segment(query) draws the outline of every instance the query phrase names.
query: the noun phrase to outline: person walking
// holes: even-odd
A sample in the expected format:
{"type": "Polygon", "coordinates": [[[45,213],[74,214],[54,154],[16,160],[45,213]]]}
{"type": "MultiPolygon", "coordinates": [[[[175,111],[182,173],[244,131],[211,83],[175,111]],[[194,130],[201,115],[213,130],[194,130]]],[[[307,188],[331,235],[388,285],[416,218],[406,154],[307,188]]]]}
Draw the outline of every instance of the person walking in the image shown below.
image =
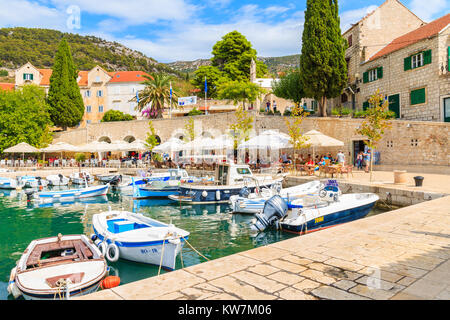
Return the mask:
{"type": "Polygon", "coordinates": [[[338,164],[344,165],[345,163],[345,156],[343,152],[341,151],[343,150],[340,150],[337,155],[337,160],[338,164]]]}
{"type": "Polygon", "coordinates": [[[357,156],[356,159],[356,165],[358,170],[362,170],[363,164],[363,155],[362,151],[360,151],[357,156]]]}
{"type": "Polygon", "coordinates": [[[273,102],[273,112],[276,113],[277,109],[277,104],[275,100],[273,102]]]}
{"type": "Polygon", "coordinates": [[[368,173],[369,173],[370,162],[371,156],[371,151],[372,150],[368,149],[367,153],[365,153],[363,154],[365,166],[365,172],[368,173]]]}
{"type": "Polygon", "coordinates": [[[266,106],[266,113],[268,113],[270,111],[271,105],[270,101],[267,101],[266,106]]]}

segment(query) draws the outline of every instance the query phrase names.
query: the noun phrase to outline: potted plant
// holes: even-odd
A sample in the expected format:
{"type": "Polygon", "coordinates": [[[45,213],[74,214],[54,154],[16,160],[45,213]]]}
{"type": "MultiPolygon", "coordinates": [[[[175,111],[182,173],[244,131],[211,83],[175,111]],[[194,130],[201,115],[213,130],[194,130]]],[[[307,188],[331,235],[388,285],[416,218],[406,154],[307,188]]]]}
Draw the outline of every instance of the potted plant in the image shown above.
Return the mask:
{"type": "Polygon", "coordinates": [[[75,159],[78,164],[79,170],[81,173],[81,163],[85,161],[86,159],[86,155],[83,153],[76,153],[75,155],[75,159]]]}

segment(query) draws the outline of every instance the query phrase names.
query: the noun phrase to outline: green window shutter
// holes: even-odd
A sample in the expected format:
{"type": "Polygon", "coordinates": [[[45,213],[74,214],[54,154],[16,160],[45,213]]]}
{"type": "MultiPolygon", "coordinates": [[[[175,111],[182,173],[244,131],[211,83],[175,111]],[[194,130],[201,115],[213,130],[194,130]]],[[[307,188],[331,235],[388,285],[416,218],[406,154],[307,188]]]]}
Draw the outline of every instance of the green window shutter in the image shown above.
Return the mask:
{"type": "Polygon", "coordinates": [[[383,78],[383,67],[379,67],[378,69],[377,67],[377,78],[379,79],[383,78]]]}
{"type": "Polygon", "coordinates": [[[448,60],[447,71],[450,71],[450,45],[448,48],[448,60]]]}
{"type": "Polygon", "coordinates": [[[404,71],[412,70],[411,69],[411,57],[408,57],[404,59],[404,71]]]}
{"type": "Polygon", "coordinates": [[[23,80],[26,80],[26,74],[24,72],[23,76],[23,80]]]}
{"type": "Polygon", "coordinates": [[[424,52],[424,65],[429,64],[431,64],[432,60],[432,50],[428,50],[424,52]]]}
{"type": "Polygon", "coordinates": [[[411,105],[421,104],[426,102],[426,89],[424,88],[420,89],[411,91],[410,97],[411,99],[411,105]]]}
{"type": "Polygon", "coordinates": [[[369,82],[369,76],[368,72],[364,72],[363,75],[363,83],[365,83],[369,82]]]}
{"type": "Polygon", "coordinates": [[[370,106],[368,101],[365,101],[363,104],[363,111],[367,110],[369,107],[370,106]]]}
{"type": "Polygon", "coordinates": [[[30,79],[33,80],[34,75],[32,74],[29,75],[31,76],[30,79]]]}

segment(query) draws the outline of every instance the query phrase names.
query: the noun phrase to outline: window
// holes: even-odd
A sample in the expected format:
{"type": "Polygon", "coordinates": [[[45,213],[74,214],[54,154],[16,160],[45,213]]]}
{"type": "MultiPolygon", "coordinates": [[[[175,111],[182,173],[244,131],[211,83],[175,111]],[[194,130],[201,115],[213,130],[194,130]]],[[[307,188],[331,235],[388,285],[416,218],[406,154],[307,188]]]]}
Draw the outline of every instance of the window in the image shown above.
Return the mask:
{"type": "Polygon", "coordinates": [[[369,70],[363,74],[363,83],[366,83],[378,80],[379,79],[383,78],[383,67],[380,67],[376,68],[369,70]]]}
{"type": "Polygon", "coordinates": [[[23,79],[26,81],[32,81],[33,79],[33,74],[25,73],[23,75],[23,79]]]}
{"type": "Polygon", "coordinates": [[[96,78],[95,82],[101,82],[100,77],[101,76],[96,76],[96,78]]]}
{"type": "Polygon", "coordinates": [[[418,146],[418,139],[411,139],[411,146],[418,146]]]}
{"type": "Polygon", "coordinates": [[[103,105],[101,105],[98,107],[98,111],[101,112],[103,112],[104,108],[103,109],[103,105]]]}
{"type": "Polygon", "coordinates": [[[98,90],[97,93],[97,97],[102,97],[103,95],[102,90],[98,90]]]}
{"type": "Polygon", "coordinates": [[[92,108],[89,104],[89,106],[86,106],[86,112],[88,113],[92,112],[92,108]]]}
{"type": "Polygon", "coordinates": [[[432,60],[432,50],[429,50],[418,53],[417,53],[404,59],[404,71],[408,71],[409,70],[419,68],[425,65],[430,64],[431,64],[432,60]]]}
{"type": "Polygon", "coordinates": [[[410,101],[411,105],[423,104],[426,103],[426,89],[424,88],[420,88],[422,89],[419,89],[411,91],[410,96],[410,101]]]}
{"type": "Polygon", "coordinates": [[[352,36],[351,34],[348,38],[348,47],[352,47],[352,36]]]}
{"type": "Polygon", "coordinates": [[[90,97],[91,95],[90,89],[89,91],[88,89],[85,93],[86,98],[87,97],[90,97]]]}
{"type": "Polygon", "coordinates": [[[251,174],[250,170],[247,168],[238,168],[236,169],[238,174],[243,175],[251,174]]]}
{"type": "Polygon", "coordinates": [[[388,148],[392,148],[393,146],[393,141],[387,141],[387,146],[388,148]]]}

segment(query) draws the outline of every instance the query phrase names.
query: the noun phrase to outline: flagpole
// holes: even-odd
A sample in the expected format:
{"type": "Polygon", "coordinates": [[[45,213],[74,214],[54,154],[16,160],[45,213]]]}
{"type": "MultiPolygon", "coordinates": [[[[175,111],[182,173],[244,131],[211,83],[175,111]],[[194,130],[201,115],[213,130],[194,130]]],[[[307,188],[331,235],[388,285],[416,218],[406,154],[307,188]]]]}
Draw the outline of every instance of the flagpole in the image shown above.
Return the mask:
{"type": "Polygon", "coordinates": [[[208,115],[207,104],[207,79],[205,75],[205,115],[208,115]]]}
{"type": "Polygon", "coordinates": [[[169,113],[169,117],[171,120],[171,113],[172,97],[172,90],[171,81],[170,84],[170,100],[169,113]]]}

